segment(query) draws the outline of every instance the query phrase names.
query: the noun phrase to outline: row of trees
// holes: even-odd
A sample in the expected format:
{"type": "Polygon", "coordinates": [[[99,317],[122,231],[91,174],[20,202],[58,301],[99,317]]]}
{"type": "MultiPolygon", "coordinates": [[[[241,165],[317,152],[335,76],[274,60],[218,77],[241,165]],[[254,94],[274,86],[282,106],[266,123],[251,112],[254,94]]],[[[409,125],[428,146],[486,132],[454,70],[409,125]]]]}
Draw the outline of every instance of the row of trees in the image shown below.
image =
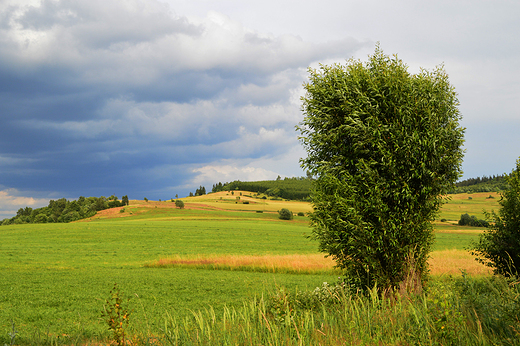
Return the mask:
{"type": "Polygon", "coordinates": [[[457,183],[454,185],[456,186],[450,189],[449,193],[467,193],[490,192],[497,192],[508,189],[506,178],[507,175],[501,175],[495,176],[494,174],[493,176],[487,177],[485,176],[481,178],[480,177],[467,179],[457,183]]]}
{"type": "Polygon", "coordinates": [[[470,186],[483,183],[490,182],[505,182],[505,175],[494,175],[492,176],[486,176],[466,179],[456,183],[455,186],[460,187],[470,186]]]}
{"type": "Polygon", "coordinates": [[[80,197],[76,200],[70,201],[64,198],[56,200],[50,200],[48,206],[35,209],[28,207],[18,209],[16,216],[2,220],[1,225],[33,223],[66,223],[90,217],[94,215],[101,210],[128,205],[129,201],[128,196],[123,196],[121,201],[113,195],[107,198],[103,196],[99,197],[80,197]]]}

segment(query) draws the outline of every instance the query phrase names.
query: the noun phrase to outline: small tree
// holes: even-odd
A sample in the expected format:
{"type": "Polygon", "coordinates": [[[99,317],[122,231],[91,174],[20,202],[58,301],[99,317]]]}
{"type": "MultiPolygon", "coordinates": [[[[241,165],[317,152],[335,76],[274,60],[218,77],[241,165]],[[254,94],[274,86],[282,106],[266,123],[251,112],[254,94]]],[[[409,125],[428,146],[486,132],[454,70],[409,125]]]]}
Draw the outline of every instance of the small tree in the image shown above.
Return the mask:
{"type": "Polygon", "coordinates": [[[501,198],[499,201],[500,208],[498,212],[493,211],[485,215],[491,221],[486,232],[480,235],[478,243],[474,244],[472,254],[476,256],[478,261],[492,268],[495,274],[499,274],[507,276],[518,276],[520,268],[520,158],[516,162],[516,168],[509,177],[505,177],[510,188],[501,193],[501,198]]]}
{"type": "Polygon", "coordinates": [[[339,267],[344,269],[350,283],[361,289],[373,287],[376,283],[382,289],[392,289],[410,280],[410,273],[414,273],[413,284],[427,280],[427,259],[434,237],[431,223],[443,201],[443,197],[461,175],[462,147],[464,129],[459,126],[460,117],[456,94],[442,66],[431,72],[423,70],[418,74],[410,74],[405,64],[396,57],[389,58],[378,47],[366,64],[356,60],[349,60],[346,65],[321,66],[319,70],[310,69],[310,82],[305,85],[306,93],[303,102],[304,121],[297,127],[301,134],[300,139],[309,156],[301,160],[302,168],[315,178],[313,198],[314,212],[310,215],[313,238],[319,241],[319,249],[331,255],[339,267]]]}
{"type": "Polygon", "coordinates": [[[286,208],[281,208],[283,209],[279,210],[279,219],[286,220],[292,220],[293,218],[293,214],[290,210],[286,208]]]}
{"type": "Polygon", "coordinates": [[[178,208],[183,209],[184,207],[184,202],[181,200],[177,199],[175,202],[175,206],[178,208]]]}

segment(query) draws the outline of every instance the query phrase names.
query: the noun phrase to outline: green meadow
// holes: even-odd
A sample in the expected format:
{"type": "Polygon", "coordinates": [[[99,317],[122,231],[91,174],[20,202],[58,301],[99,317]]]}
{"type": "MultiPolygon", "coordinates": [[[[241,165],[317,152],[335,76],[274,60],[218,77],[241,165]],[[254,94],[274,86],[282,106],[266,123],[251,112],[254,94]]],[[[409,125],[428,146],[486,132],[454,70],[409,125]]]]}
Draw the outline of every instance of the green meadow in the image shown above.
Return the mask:
{"type": "MultiPolygon", "coordinates": [[[[239,199],[226,192],[184,199],[186,209],[176,209],[173,202],[131,201],[130,206],[102,212],[88,220],[67,224],[36,224],[1,226],[0,233],[0,344],[10,344],[9,334],[13,322],[17,331],[16,344],[71,344],[84,343],[89,340],[107,340],[110,336],[101,314],[106,299],[115,282],[123,293],[126,306],[132,311],[130,329],[134,333],[161,335],[165,333],[165,321],[174,318],[180,319],[211,307],[218,315],[229,308],[241,308],[244,303],[268,294],[281,286],[288,291],[311,290],[325,282],[335,282],[339,278],[332,271],[310,272],[247,270],[217,270],[211,267],[169,266],[152,266],[156,261],[174,256],[188,259],[216,256],[248,256],[317,255],[317,244],[306,237],[311,233],[306,216],[297,216],[291,221],[278,220],[276,210],[284,206],[296,213],[310,211],[310,204],[302,202],[261,200],[245,194],[239,199]]],[[[455,195],[442,211],[438,219],[445,218],[446,222],[435,222],[437,238],[434,250],[462,250],[478,237],[480,229],[459,227],[455,224],[462,212],[483,217],[482,208],[495,209],[498,198],[491,199],[474,194],[472,199],[455,195]]]]}
{"type": "Polygon", "coordinates": [[[484,219],[485,215],[484,211],[491,212],[491,210],[498,210],[499,205],[498,202],[500,199],[500,194],[496,192],[487,192],[483,193],[465,193],[449,195],[447,203],[443,207],[439,219],[444,218],[448,220],[457,221],[460,219],[461,214],[467,213],[470,215],[474,215],[479,219],[484,219]]]}

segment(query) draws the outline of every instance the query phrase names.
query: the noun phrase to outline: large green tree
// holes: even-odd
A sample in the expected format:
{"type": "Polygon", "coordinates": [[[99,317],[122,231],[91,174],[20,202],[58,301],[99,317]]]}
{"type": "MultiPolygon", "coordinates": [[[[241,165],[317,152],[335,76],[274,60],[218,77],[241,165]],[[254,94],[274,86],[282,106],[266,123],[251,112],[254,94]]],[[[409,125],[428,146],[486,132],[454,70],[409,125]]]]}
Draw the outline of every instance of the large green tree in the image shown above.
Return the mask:
{"type": "Polygon", "coordinates": [[[464,130],[460,125],[457,95],[442,66],[432,71],[423,70],[413,75],[399,58],[385,55],[378,46],[375,52],[366,62],[350,59],[343,65],[337,64],[309,70],[310,80],[305,84],[306,94],[302,99],[304,119],[297,127],[308,156],[301,160],[302,167],[316,177],[313,195],[314,210],[311,216],[312,236],[319,241],[320,250],[331,255],[339,267],[345,269],[347,279],[358,288],[368,288],[376,284],[383,289],[395,288],[413,276],[418,284],[427,278],[427,260],[433,239],[432,221],[443,201],[443,196],[461,175],[462,149],[464,130]]]}
{"type": "Polygon", "coordinates": [[[488,219],[491,221],[486,232],[480,235],[479,241],[473,247],[472,254],[477,256],[478,261],[493,268],[495,274],[519,276],[520,270],[520,158],[516,163],[516,169],[508,176],[504,176],[509,188],[501,193],[501,198],[499,202],[500,208],[498,212],[493,211],[487,214],[488,219]]]}

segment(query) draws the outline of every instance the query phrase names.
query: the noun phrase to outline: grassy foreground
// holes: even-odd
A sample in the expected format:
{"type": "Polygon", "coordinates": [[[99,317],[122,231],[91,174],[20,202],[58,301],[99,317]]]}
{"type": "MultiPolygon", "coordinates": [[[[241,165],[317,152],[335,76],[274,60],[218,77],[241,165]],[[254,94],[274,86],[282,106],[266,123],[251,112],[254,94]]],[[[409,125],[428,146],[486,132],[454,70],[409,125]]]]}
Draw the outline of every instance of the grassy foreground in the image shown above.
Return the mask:
{"type": "MultiPolygon", "coordinates": [[[[132,312],[126,338],[136,343],[213,345],[228,344],[314,345],[363,344],[430,344],[461,344],[460,339],[472,344],[517,343],[517,286],[493,279],[463,250],[482,230],[457,227],[455,217],[445,217],[448,221],[436,223],[437,240],[430,264],[434,278],[430,283],[428,292],[387,300],[376,297],[344,296],[330,286],[322,286],[323,282],[336,283],[338,276],[330,261],[316,252],[317,245],[304,237],[309,231],[306,217],[297,216],[291,222],[278,220],[276,210],[286,206],[294,212],[311,210],[309,204],[300,202],[267,201],[250,197],[244,192],[240,200],[228,193],[185,199],[186,210],[175,209],[172,202],[132,201],[129,207],[101,212],[90,220],[71,224],[16,225],[0,228],[0,271],[0,344],[10,344],[13,324],[16,330],[15,344],[89,344],[114,339],[101,313],[114,283],[118,283],[125,308],[132,312]],[[460,273],[461,267],[472,276],[463,278],[460,273]]],[[[455,200],[447,204],[458,212],[458,205],[455,200]]],[[[479,198],[474,197],[470,202],[478,204],[479,198]]],[[[445,213],[455,213],[448,208],[445,213]]]]}

